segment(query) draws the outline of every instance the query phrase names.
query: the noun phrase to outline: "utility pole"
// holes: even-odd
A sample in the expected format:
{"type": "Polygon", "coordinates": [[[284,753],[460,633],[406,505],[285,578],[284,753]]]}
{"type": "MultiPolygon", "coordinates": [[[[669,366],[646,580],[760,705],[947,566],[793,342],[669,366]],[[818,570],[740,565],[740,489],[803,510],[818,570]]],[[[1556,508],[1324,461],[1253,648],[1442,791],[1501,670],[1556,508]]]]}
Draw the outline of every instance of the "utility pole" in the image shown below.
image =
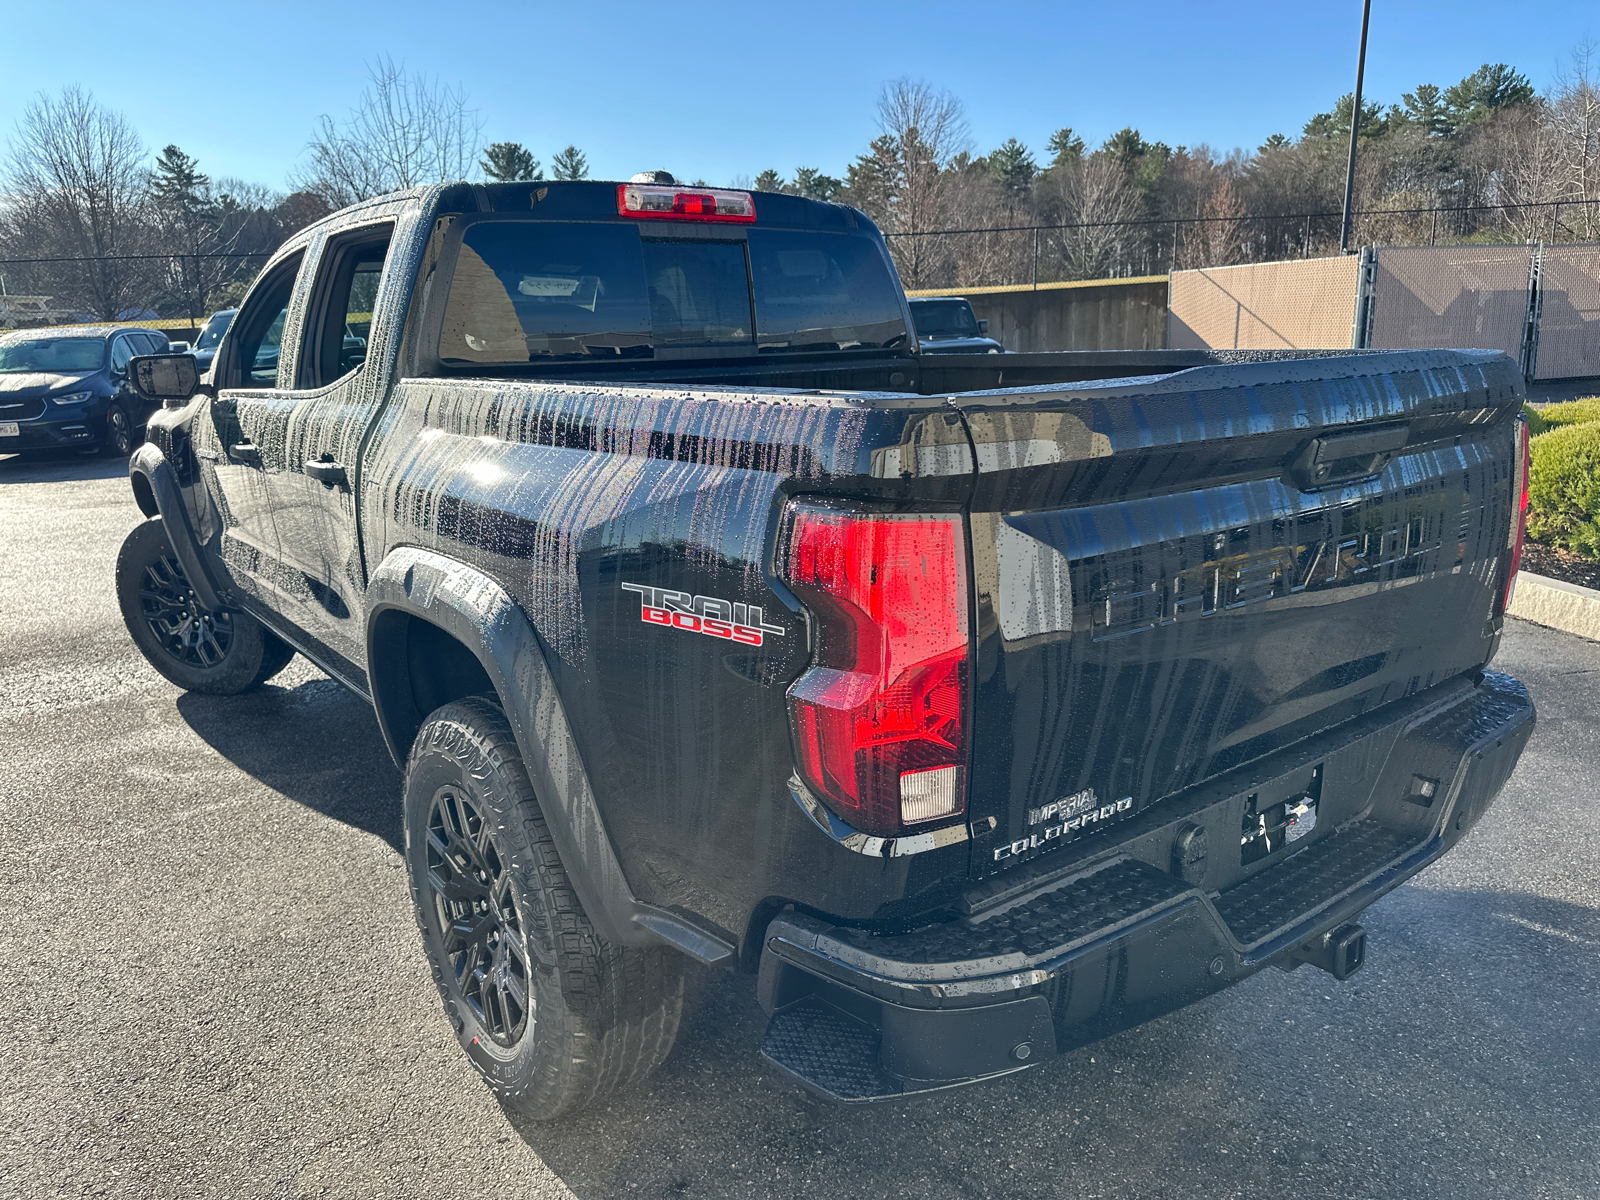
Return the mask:
{"type": "Polygon", "coordinates": [[[1352,219],[1353,188],[1358,134],[1361,120],[1362,90],[1371,0],[1363,0],[1363,13],[1358,58],[1358,66],[1353,101],[1347,172],[1340,243],[1340,253],[1348,253],[1352,219]]]}

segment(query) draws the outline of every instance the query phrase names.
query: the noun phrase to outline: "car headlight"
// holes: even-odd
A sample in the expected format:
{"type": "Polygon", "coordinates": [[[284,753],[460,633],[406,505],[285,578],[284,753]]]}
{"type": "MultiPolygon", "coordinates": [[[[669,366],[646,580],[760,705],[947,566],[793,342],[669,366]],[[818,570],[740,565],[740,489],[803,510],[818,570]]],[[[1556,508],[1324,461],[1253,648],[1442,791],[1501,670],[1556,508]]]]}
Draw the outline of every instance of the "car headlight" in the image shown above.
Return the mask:
{"type": "Polygon", "coordinates": [[[94,399],[94,394],[91,390],[74,393],[59,395],[55,395],[48,397],[52,402],[58,405],[66,406],[90,402],[94,399]]]}

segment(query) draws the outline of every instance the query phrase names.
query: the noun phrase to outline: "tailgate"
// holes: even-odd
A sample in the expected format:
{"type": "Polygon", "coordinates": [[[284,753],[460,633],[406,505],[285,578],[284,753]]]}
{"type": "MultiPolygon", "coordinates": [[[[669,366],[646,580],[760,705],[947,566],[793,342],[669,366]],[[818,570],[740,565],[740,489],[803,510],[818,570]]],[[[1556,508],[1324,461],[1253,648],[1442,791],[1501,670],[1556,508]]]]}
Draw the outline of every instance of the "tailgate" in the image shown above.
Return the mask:
{"type": "Polygon", "coordinates": [[[1515,363],[1493,352],[1427,350],[1202,367],[1162,377],[957,396],[973,438],[978,475],[971,516],[979,637],[970,800],[977,874],[989,874],[1113,831],[1117,823],[1168,796],[1346,720],[1479,667],[1493,654],[1506,563],[1521,382],[1515,363]]]}

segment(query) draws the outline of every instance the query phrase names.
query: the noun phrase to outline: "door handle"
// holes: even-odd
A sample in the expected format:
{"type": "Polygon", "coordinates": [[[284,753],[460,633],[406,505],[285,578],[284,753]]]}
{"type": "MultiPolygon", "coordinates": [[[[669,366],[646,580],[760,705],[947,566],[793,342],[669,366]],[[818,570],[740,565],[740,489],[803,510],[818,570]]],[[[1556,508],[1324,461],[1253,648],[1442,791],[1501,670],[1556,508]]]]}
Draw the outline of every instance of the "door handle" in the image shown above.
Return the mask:
{"type": "Polygon", "coordinates": [[[341,490],[349,490],[347,474],[344,465],[331,460],[331,455],[320,459],[307,460],[304,465],[304,474],[328,487],[338,486],[341,490]]]}
{"type": "Polygon", "coordinates": [[[259,448],[250,442],[242,442],[229,447],[228,452],[229,459],[235,462],[252,465],[261,465],[261,456],[259,448]]]}

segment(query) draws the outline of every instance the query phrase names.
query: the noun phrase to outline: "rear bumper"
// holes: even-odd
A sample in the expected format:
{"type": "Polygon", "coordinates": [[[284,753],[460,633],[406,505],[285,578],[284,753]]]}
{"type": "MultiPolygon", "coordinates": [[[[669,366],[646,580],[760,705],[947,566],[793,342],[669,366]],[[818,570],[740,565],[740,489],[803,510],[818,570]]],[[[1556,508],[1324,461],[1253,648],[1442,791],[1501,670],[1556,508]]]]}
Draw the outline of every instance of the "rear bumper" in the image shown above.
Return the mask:
{"type": "Polygon", "coordinates": [[[1533,729],[1535,710],[1520,682],[1488,671],[1478,684],[1392,730],[1393,747],[1374,769],[1372,800],[1360,815],[1223,892],[1207,893],[1151,863],[1116,852],[961,919],[904,934],[878,936],[793,912],[770,923],[762,952],[760,996],[771,1017],[762,1054],[777,1067],[830,1099],[851,1102],[891,1099],[1006,1075],[1200,999],[1275,963],[1286,965],[1296,948],[1335,929],[1453,847],[1487,810],[1512,770],[1533,729]],[[1396,783],[1420,770],[1447,782],[1425,808],[1396,783]]]}

